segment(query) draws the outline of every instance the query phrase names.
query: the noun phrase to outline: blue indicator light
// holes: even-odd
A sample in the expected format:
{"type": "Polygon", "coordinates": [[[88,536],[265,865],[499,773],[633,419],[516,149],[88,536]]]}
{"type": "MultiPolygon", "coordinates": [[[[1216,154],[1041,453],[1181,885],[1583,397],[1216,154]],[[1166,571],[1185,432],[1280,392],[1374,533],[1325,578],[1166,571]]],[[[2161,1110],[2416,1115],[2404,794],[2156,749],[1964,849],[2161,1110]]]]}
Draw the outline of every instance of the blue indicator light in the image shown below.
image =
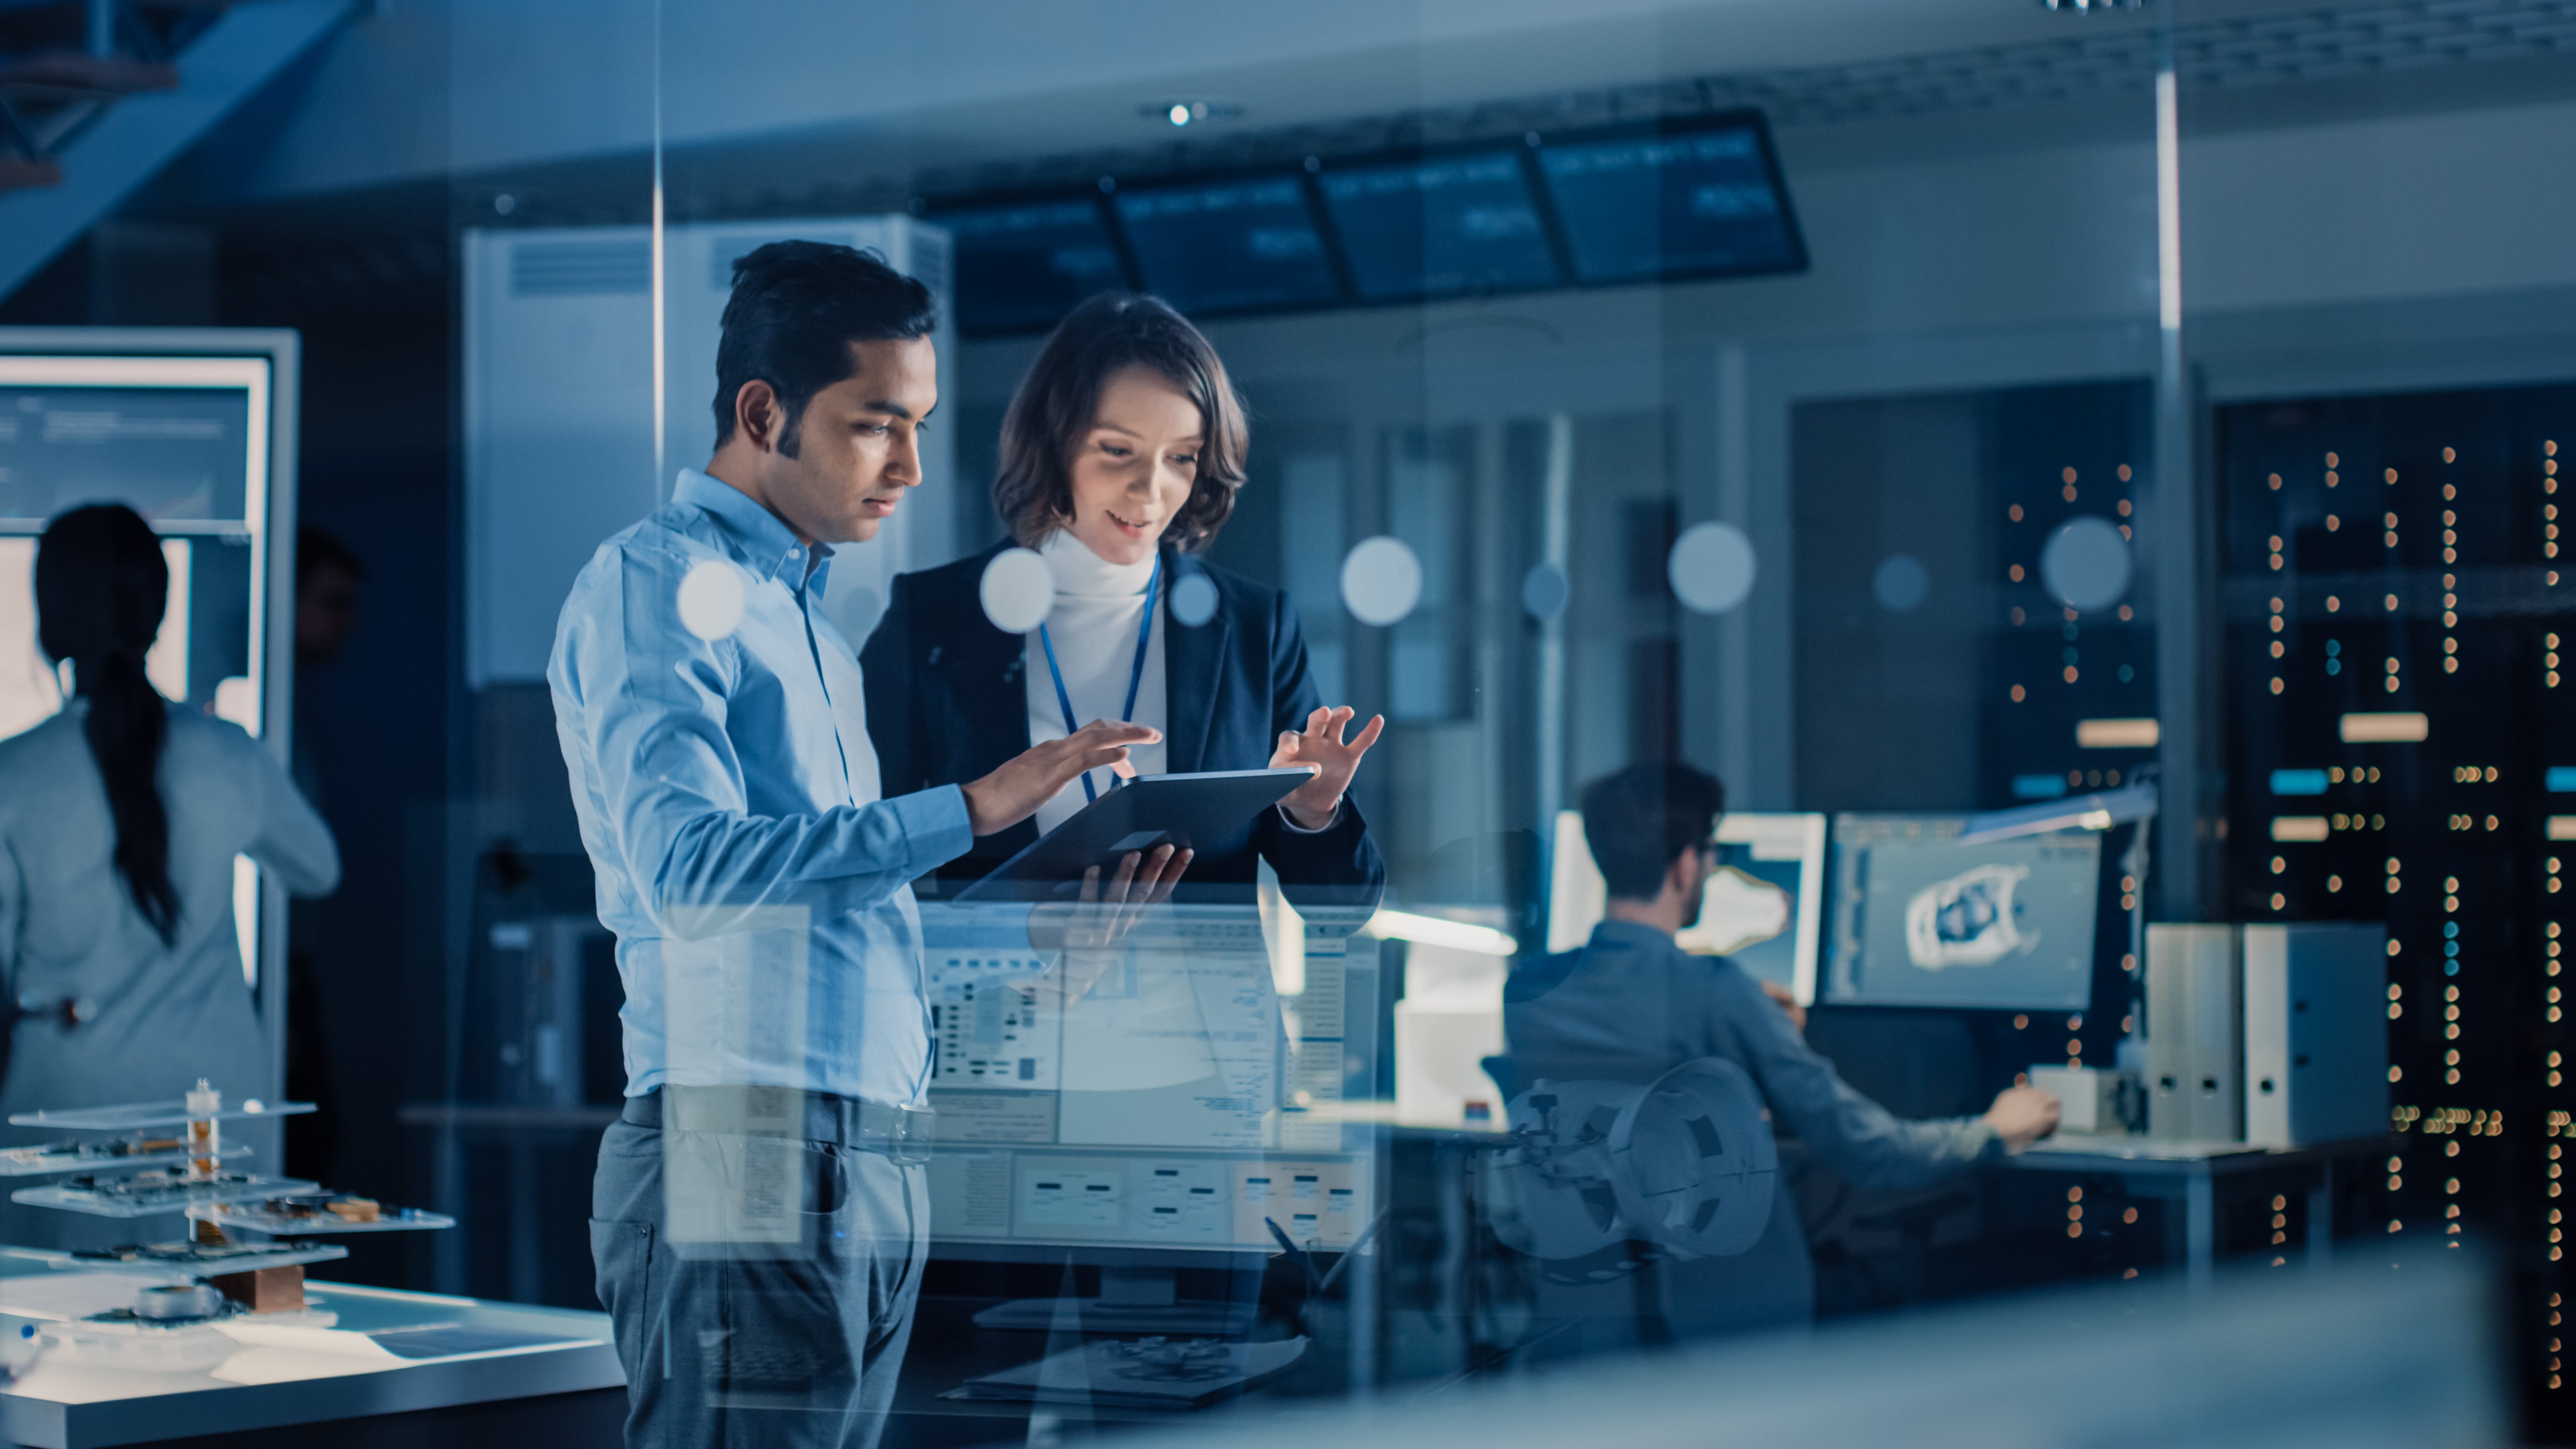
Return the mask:
{"type": "Polygon", "coordinates": [[[2277,769],[2270,774],[2270,792],[2277,796],[2312,796],[2324,794],[2329,783],[2326,772],[2321,769],[2277,769]]]}
{"type": "Polygon", "coordinates": [[[2055,774],[2027,774],[2015,776],[2012,781],[2012,792],[2015,798],[2029,800],[2058,798],[2065,795],[2068,787],[2063,777],[2055,774]]]}
{"type": "Polygon", "coordinates": [[[2548,768],[2545,777],[2545,789],[2553,793],[2576,793],[2576,767],[2562,766],[2548,768]]]}
{"type": "Polygon", "coordinates": [[[2459,933],[2459,926],[2457,922],[2445,922],[2444,927],[2444,935],[2448,938],[2456,938],[2459,933]]]}
{"type": "Polygon", "coordinates": [[[2445,975],[2456,976],[2459,969],[2458,962],[2454,960],[2446,963],[2445,970],[2445,975]]]}

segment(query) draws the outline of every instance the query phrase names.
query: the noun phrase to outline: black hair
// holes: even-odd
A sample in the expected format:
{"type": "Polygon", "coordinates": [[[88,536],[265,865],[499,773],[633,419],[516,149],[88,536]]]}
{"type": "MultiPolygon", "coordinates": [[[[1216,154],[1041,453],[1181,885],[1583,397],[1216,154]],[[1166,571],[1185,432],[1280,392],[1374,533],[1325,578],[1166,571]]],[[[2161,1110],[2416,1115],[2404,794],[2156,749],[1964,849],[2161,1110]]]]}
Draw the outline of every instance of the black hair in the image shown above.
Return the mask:
{"type": "Polygon", "coordinates": [[[732,290],[723,314],[717,357],[716,444],[720,448],[734,433],[736,400],[745,384],[756,379],[769,383],[787,416],[778,451],[795,458],[802,411],[816,392],[853,376],[857,363],[849,345],[856,342],[913,339],[930,335],[938,322],[934,301],[925,285],[892,269],[879,253],[838,244],[793,240],[762,245],[734,261],[732,290]]]}
{"type": "Polygon", "coordinates": [[[1714,776],[1680,762],[1641,762],[1586,786],[1580,797],[1585,839],[1612,898],[1650,901],[1660,892],[1665,872],[1684,851],[1709,844],[1724,806],[1724,788],[1714,776]]]}
{"type": "Polygon", "coordinates": [[[1148,367],[1192,400],[1202,418],[1202,446],[1191,493],[1169,524],[1169,538],[1183,552],[1207,546],[1229,518],[1244,480],[1248,433],[1245,407],[1213,345],[1183,315],[1156,297],[1130,293],[1103,293],[1084,302],[1063,320],[1042,347],[1008,405],[1000,440],[1000,463],[993,489],[994,506],[1018,543],[1032,548],[1073,517],[1069,467],[1074,452],[1094,424],[1100,391],[1112,375],[1130,366],[1148,367]]]}
{"type": "Polygon", "coordinates": [[[49,658],[73,664],[76,693],[89,701],[83,729],[99,770],[115,828],[114,864],[126,880],[138,911],[167,945],[175,939],[180,903],[168,872],[169,827],[158,785],[158,764],[167,729],[166,702],[146,677],[145,661],[166,609],[169,575],[159,539],[139,515],[121,504],[101,504],[74,508],[51,520],[41,537],[34,570],[40,645],[49,658]]]}
{"type": "Polygon", "coordinates": [[[353,580],[362,580],[368,575],[363,561],[343,540],[321,529],[307,526],[298,529],[295,562],[295,588],[300,595],[315,575],[327,568],[343,573],[353,580]]]}

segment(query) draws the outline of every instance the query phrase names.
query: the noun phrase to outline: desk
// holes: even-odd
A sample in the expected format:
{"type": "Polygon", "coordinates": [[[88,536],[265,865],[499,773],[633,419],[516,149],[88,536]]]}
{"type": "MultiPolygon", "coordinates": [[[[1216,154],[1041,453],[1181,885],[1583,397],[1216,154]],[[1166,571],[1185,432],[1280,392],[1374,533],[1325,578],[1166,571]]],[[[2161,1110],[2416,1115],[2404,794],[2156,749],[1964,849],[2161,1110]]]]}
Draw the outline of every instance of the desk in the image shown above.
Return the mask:
{"type": "MultiPolygon", "coordinates": [[[[246,1345],[244,1353],[207,1372],[167,1373],[77,1367],[42,1360],[0,1393],[0,1441],[46,1449],[78,1449],[310,1424],[623,1387],[606,1315],[318,1282],[305,1287],[312,1304],[338,1314],[338,1328],[362,1335],[435,1327],[547,1336],[553,1342],[419,1358],[246,1345]]],[[[0,1265],[0,1279],[75,1278],[34,1265],[0,1265]]]]}
{"type": "Polygon", "coordinates": [[[2218,1192],[2222,1184],[2239,1185],[2254,1177],[2290,1178],[2304,1185],[2307,1205],[2306,1259],[2312,1268],[2323,1268],[2332,1257],[2334,1171],[2339,1163],[2374,1157],[2391,1150],[2385,1137],[2288,1148],[2259,1146],[2238,1142],[2193,1142],[2124,1134],[2060,1134],[2004,1159],[2005,1170],[2117,1177],[2133,1195],[2173,1199],[2183,1202],[2181,1255],[2191,1285],[2205,1288],[2215,1271],[2218,1192]]]}

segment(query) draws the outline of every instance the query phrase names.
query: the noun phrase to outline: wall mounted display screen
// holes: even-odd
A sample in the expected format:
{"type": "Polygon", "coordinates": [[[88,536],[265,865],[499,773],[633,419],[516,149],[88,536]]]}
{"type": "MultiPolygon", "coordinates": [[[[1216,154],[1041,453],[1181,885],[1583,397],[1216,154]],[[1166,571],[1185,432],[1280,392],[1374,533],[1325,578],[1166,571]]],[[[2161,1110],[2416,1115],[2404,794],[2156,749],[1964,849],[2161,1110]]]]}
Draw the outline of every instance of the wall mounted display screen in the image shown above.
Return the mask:
{"type": "Polygon", "coordinates": [[[1515,151],[1498,151],[1326,170],[1318,183],[1356,292],[1366,301],[1549,287],[1561,280],[1524,167],[1515,151]]]}
{"type": "Polygon", "coordinates": [[[1292,176],[1221,181],[1120,191],[1113,200],[1145,286],[1186,314],[1291,309],[1337,302],[1340,290],[1301,180],[1292,176]]]}
{"type": "Polygon", "coordinates": [[[1125,270],[1098,204],[1090,197],[1070,197],[938,213],[930,219],[953,237],[959,329],[969,335],[996,335],[1047,330],[1080,302],[1100,292],[1126,288],[1125,270]]]}
{"type": "Polygon", "coordinates": [[[1805,254],[1759,118],[1744,116],[1710,128],[1546,145],[1537,156],[1578,277],[1586,283],[1619,283],[1675,276],[1793,271],[1805,267],[1805,254]]]}
{"type": "Polygon", "coordinates": [[[1964,823],[1959,817],[1845,815],[1836,815],[1830,997],[1848,1004],[2083,1011],[2090,1003],[2096,947],[2102,834],[2078,829],[1966,846],[1956,841],[1964,823]]]}

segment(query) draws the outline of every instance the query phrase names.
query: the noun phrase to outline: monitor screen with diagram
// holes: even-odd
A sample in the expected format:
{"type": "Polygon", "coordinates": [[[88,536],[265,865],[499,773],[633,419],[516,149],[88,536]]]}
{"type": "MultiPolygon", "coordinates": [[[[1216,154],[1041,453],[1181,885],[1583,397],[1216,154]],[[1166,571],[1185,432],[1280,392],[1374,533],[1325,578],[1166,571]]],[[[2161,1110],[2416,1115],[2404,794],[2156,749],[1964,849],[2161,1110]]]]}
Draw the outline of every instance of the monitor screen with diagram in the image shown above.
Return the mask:
{"type": "Polygon", "coordinates": [[[1843,814],[1834,818],[1835,867],[1828,997],[1848,1004],[2082,1011],[2089,1005],[2095,958],[2103,834],[2079,829],[1972,844],[1959,844],[1964,817],[1843,814]]]}
{"type": "Polygon", "coordinates": [[[941,912],[966,909],[933,905],[925,912],[935,1051],[930,1100],[938,1115],[938,1145],[929,1170],[934,1229],[942,1255],[1007,1259],[1074,1248],[1274,1253],[1282,1234],[1302,1247],[1349,1249],[1374,1215],[1370,1152],[1344,1145],[1353,1134],[1332,1108],[1367,1091],[1376,995],[1376,940],[1248,905],[1167,906],[1108,960],[1053,969],[1025,948],[942,946],[941,912]]]}
{"type": "MultiPolygon", "coordinates": [[[[1826,816],[1815,813],[1734,812],[1721,815],[1717,832],[1718,864],[1703,891],[1698,918],[1674,939],[1692,954],[1725,956],[1758,979],[1786,988],[1802,1006],[1815,1001],[1825,888],[1826,816]]],[[[1547,944],[1551,953],[1582,946],[1606,912],[1606,886],[1586,844],[1580,812],[1564,811],[1558,816],[1552,858],[1547,944]]]]}

